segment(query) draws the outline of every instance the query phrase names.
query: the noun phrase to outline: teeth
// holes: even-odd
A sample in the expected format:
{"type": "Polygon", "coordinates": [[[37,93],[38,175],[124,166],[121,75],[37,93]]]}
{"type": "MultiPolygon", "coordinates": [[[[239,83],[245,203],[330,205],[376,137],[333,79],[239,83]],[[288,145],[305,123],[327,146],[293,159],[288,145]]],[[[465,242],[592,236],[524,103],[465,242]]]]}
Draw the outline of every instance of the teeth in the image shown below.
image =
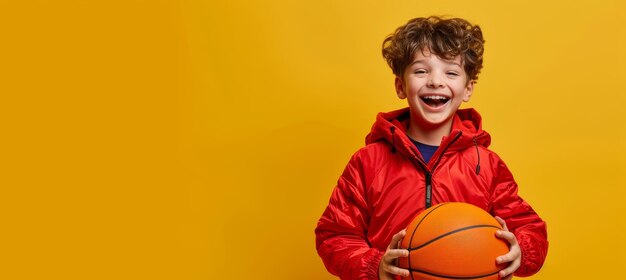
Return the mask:
{"type": "Polygon", "coordinates": [[[424,96],[423,98],[427,99],[440,100],[448,99],[447,97],[441,96],[424,96]]]}

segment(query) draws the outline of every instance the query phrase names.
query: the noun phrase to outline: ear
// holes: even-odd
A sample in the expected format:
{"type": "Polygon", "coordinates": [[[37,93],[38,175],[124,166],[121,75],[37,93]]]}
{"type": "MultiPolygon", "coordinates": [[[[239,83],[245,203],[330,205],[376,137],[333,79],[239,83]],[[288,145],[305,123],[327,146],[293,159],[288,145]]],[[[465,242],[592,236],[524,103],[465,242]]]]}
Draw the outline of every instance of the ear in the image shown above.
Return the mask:
{"type": "Polygon", "coordinates": [[[407,97],[405,89],[405,85],[403,79],[400,77],[396,76],[395,79],[395,87],[397,95],[400,99],[404,99],[407,97]]]}
{"type": "Polygon", "coordinates": [[[469,81],[464,91],[463,96],[463,100],[464,102],[468,102],[470,99],[470,98],[472,95],[474,88],[475,81],[474,80],[470,80],[472,81],[469,81]]]}

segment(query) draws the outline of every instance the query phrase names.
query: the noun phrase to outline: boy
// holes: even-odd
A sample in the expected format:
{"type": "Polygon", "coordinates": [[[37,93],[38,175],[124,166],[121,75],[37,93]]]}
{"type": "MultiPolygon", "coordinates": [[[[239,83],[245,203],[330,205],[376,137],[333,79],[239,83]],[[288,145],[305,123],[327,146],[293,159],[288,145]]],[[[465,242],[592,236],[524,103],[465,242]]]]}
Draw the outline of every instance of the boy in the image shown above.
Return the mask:
{"type": "Polygon", "coordinates": [[[460,103],[469,101],[483,61],[483,40],[480,28],[462,19],[430,17],[413,19],[385,39],[383,45],[383,55],[395,75],[395,89],[399,98],[407,99],[409,107],[401,110],[379,114],[366,140],[367,145],[355,153],[341,176],[315,231],[317,250],[328,270],[343,279],[390,279],[409,275],[409,271],[395,266],[397,258],[408,256],[408,250],[398,249],[397,245],[406,233],[404,229],[417,214],[435,204],[452,201],[471,203],[491,213],[504,227],[496,235],[510,244],[510,251],[493,261],[509,264],[499,274],[503,279],[534,274],[540,269],[546,257],[548,244],[545,223],[525,201],[517,195],[517,185],[505,164],[495,153],[487,149],[490,143],[490,135],[481,128],[481,116],[473,109],[459,109],[460,103]]]}

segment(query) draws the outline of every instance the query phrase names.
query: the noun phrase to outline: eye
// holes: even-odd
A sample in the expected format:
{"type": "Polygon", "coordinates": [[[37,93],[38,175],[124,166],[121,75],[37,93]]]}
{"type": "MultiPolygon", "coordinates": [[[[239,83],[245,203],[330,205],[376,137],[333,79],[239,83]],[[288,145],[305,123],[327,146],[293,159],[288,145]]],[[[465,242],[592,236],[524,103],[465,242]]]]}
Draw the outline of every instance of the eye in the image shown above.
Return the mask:
{"type": "Polygon", "coordinates": [[[454,71],[450,71],[446,73],[447,75],[452,76],[459,76],[459,73],[454,71]]]}
{"type": "Polygon", "coordinates": [[[424,74],[428,72],[424,69],[417,69],[413,72],[416,74],[424,74]]]}

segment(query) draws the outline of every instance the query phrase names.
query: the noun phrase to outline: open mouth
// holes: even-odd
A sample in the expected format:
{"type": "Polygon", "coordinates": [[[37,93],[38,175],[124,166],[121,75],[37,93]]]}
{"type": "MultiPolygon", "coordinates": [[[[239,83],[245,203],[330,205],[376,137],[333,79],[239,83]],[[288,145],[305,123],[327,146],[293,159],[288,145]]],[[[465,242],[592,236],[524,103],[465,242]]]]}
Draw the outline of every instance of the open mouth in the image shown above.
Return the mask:
{"type": "Polygon", "coordinates": [[[446,104],[450,99],[450,98],[444,96],[438,95],[426,95],[428,96],[424,96],[420,97],[424,103],[431,107],[439,107],[446,104]]]}

